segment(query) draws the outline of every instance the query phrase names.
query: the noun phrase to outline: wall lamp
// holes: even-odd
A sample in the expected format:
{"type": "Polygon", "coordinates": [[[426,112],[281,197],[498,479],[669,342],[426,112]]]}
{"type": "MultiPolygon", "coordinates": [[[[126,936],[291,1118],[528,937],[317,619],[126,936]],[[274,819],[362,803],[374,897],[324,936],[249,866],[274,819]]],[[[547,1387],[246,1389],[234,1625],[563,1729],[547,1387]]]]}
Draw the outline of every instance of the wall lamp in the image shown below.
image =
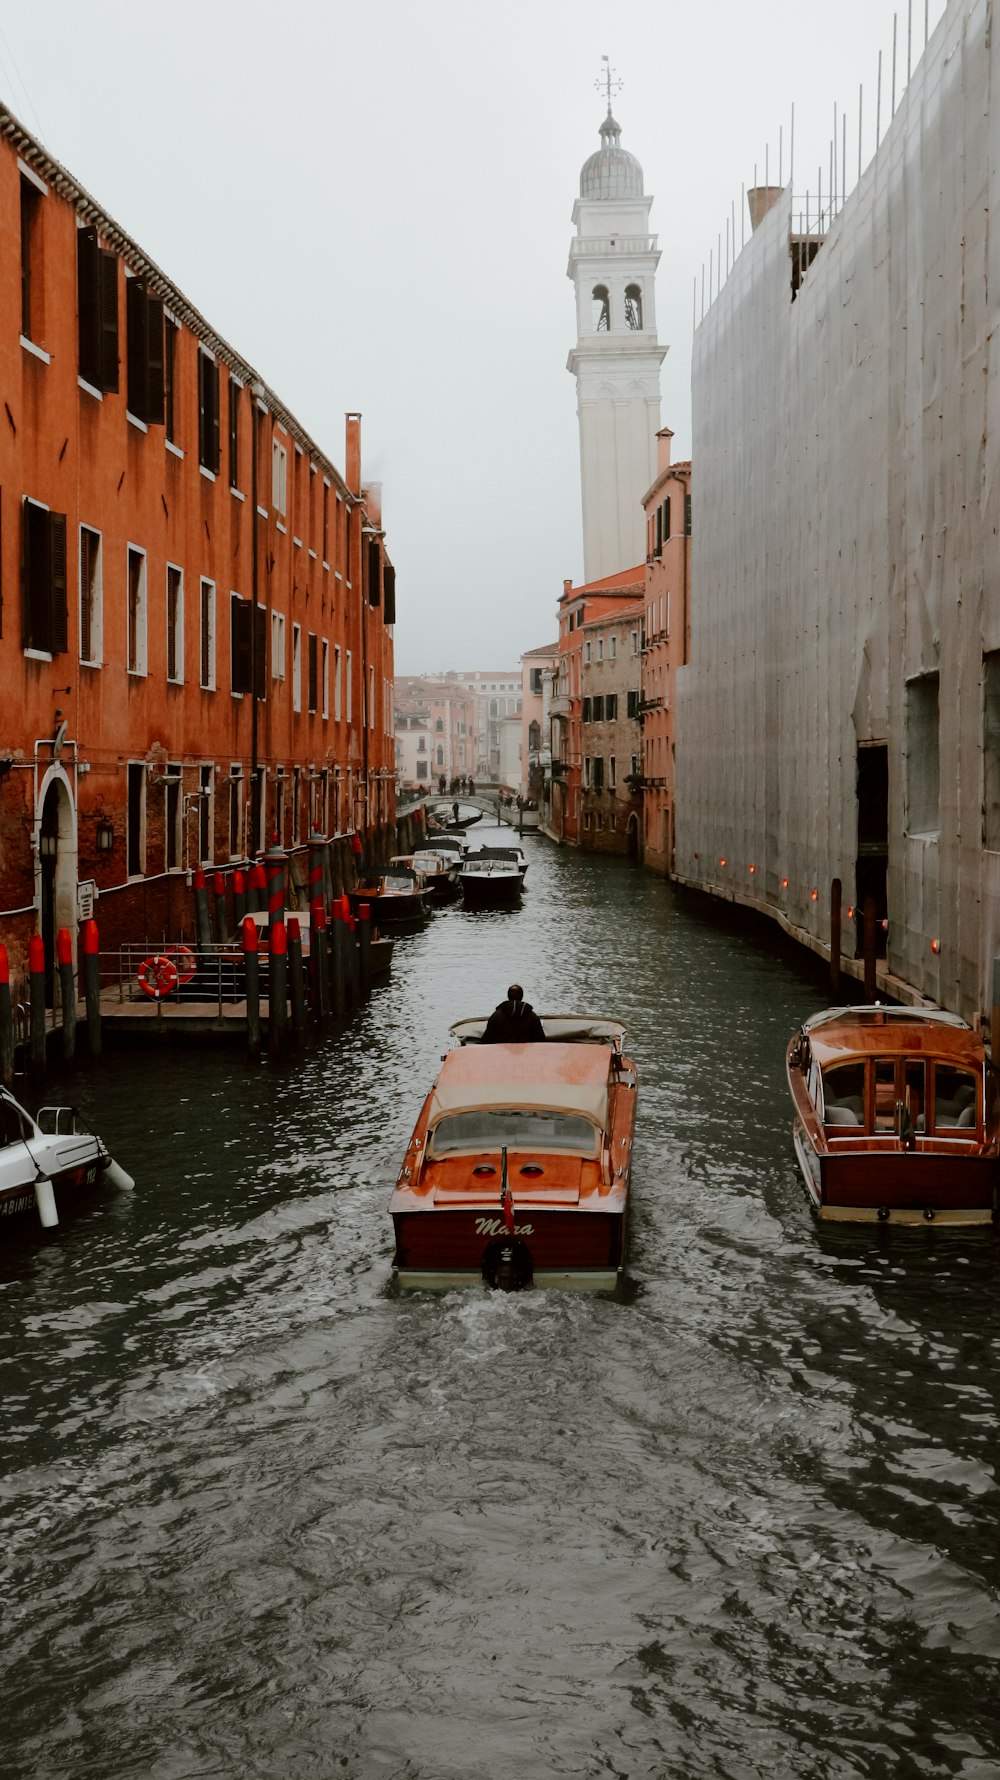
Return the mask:
{"type": "Polygon", "coordinates": [[[98,821],[96,832],[96,845],[98,853],[112,853],[114,845],[114,830],[112,824],[106,820],[98,821]]]}

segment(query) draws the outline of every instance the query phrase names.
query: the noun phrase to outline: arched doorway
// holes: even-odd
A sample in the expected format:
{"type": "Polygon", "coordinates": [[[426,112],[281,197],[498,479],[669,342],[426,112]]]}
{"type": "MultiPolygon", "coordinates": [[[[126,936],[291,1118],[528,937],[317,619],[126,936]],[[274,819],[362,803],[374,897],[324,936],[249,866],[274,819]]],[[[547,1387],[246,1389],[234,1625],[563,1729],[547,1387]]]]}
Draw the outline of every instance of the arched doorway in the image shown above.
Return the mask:
{"type": "Polygon", "coordinates": [[[640,853],[640,836],[639,819],[637,814],[634,810],[629,815],[626,834],[627,850],[627,856],[633,859],[638,858],[640,853]]]}
{"type": "Polygon", "coordinates": [[[50,770],[41,788],[38,821],[39,846],[37,867],[36,900],[39,912],[39,926],[45,951],[47,1005],[53,1006],[56,959],[56,935],[60,927],[68,928],[73,940],[75,954],[77,919],[77,848],[75,814],[70,786],[62,769],[57,767],[50,770]]]}

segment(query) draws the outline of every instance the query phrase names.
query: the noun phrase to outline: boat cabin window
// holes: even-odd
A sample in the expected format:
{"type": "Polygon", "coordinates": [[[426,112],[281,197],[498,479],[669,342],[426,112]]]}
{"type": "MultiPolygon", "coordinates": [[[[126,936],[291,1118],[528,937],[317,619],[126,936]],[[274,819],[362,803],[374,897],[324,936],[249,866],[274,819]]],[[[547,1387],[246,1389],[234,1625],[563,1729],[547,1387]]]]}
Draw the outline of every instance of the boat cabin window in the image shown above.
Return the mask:
{"type": "Polygon", "coordinates": [[[513,1109],[465,1111],[442,1118],[434,1128],[429,1141],[429,1153],[436,1157],[465,1152],[499,1151],[504,1145],[510,1150],[566,1153],[592,1158],[597,1154],[597,1131],[584,1117],[556,1112],[526,1112],[513,1109]]]}
{"type": "Polygon", "coordinates": [[[823,1077],[824,1119],[825,1125],[863,1126],[865,1118],[865,1067],[863,1062],[838,1065],[826,1071],[823,1077]]]}
{"type": "Polygon", "coordinates": [[[0,1147],[33,1137],[34,1132],[30,1122],[18,1106],[12,1101],[0,1098],[0,1147]]]}
{"type": "Polygon", "coordinates": [[[970,1128],[976,1125],[976,1078],[971,1072],[940,1063],[934,1065],[935,1083],[934,1108],[934,1123],[937,1130],[970,1128]]]}
{"type": "Polygon", "coordinates": [[[896,1064],[894,1059],[877,1059],[874,1066],[874,1132],[894,1132],[896,1123],[896,1064]]]}

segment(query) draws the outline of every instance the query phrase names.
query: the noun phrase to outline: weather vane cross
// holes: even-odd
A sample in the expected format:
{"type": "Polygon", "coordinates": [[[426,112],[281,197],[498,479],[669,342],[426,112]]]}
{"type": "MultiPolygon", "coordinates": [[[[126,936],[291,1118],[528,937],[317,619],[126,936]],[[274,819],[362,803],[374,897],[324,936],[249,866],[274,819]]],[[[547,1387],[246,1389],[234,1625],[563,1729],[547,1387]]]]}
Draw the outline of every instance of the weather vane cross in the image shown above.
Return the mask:
{"type": "Polygon", "coordinates": [[[616,72],[610,64],[608,55],[604,54],[601,59],[604,66],[603,72],[595,82],[595,89],[605,94],[607,100],[608,116],[612,114],[612,97],[621,91],[624,83],[619,79],[616,72]]]}

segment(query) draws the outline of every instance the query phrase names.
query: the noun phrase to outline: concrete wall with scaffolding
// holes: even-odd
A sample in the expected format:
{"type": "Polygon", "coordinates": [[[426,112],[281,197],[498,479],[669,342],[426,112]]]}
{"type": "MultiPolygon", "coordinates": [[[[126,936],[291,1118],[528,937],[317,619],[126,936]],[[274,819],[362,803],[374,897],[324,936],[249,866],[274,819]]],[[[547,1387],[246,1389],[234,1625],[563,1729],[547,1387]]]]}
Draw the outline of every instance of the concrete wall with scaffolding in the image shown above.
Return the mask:
{"type": "MultiPolygon", "coordinates": [[[[910,987],[971,1019],[991,1009],[993,957],[1000,951],[1000,392],[997,324],[1000,236],[988,223],[1000,200],[1000,115],[991,104],[1000,53],[987,0],[952,0],[932,34],[880,145],[853,192],[825,208],[777,191],[696,334],[694,364],[694,504],[690,664],[678,673],[676,871],[679,878],[766,909],[819,948],[829,940],[831,880],[842,879],[845,913],[870,892],[885,923],[885,987],[910,987]]],[[[846,919],[843,951],[855,953],[855,927],[846,919]]]]}

